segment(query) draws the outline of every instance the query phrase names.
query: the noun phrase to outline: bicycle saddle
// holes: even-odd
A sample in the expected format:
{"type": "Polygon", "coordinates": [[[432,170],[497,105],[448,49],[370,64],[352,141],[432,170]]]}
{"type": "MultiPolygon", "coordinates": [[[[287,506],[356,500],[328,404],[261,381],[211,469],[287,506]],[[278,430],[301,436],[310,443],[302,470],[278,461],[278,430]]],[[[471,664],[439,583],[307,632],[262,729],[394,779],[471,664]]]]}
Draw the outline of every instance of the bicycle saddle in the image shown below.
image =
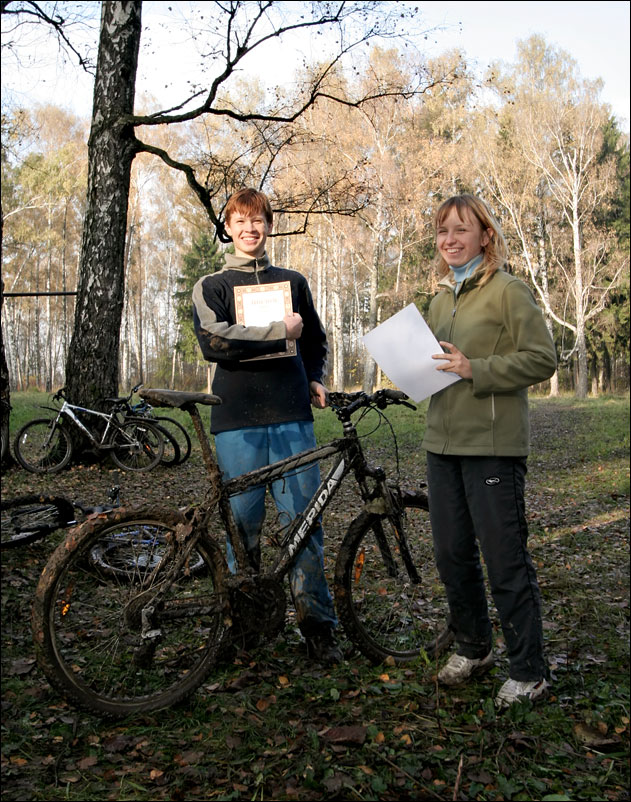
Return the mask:
{"type": "Polygon", "coordinates": [[[180,408],[184,408],[190,404],[217,405],[222,403],[221,398],[214,395],[198,392],[189,392],[161,389],[144,389],[139,392],[140,397],[148,401],[154,406],[158,406],[180,408]]]}

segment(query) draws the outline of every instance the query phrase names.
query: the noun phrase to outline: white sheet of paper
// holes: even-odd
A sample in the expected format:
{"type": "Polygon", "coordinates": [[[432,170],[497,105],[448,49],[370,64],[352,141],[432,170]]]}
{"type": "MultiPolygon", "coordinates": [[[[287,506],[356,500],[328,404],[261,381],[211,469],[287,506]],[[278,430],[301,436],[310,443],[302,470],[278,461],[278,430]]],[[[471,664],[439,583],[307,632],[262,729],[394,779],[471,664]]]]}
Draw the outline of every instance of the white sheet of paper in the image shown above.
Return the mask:
{"type": "Polygon", "coordinates": [[[363,341],[366,347],[381,369],[396,386],[417,403],[461,379],[458,375],[436,370],[438,362],[430,358],[434,354],[440,354],[443,350],[415,305],[410,304],[364,336],[363,341]]]}

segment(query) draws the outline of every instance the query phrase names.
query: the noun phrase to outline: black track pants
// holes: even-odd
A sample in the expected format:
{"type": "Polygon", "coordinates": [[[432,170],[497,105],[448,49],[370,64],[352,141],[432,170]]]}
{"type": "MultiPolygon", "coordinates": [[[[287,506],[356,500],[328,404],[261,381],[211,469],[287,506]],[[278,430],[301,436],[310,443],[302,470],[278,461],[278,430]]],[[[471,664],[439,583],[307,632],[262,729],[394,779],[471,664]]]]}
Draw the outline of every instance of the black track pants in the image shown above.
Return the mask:
{"type": "Polygon", "coordinates": [[[524,490],[526,470],[526,458],[440,455],[428,451],[427,460],[430,508],[436,563],[447,594],[450,610],[450,625],[455,634],[459,653],[470,658],[481,658],[487,655],[493,643],[478,542],[487,570],[492,595],[500,618],[510,663],[510,678],[520,681],[535,681],[548,676],[543,650],[541,600],[535,570],[527,548],[527,525],[525,517],[524,490]]]}

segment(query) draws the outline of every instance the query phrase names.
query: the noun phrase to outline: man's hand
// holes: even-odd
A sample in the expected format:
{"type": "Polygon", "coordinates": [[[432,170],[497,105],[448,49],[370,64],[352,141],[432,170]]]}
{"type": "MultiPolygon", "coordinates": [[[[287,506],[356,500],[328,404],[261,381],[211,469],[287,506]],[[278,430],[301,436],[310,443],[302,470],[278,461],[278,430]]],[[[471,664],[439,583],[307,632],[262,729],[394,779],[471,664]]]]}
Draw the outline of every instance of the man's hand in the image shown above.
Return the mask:
{"type": "Polygon", "coordinates": [[[324,409],[327,405],[327,399],[328,391],[326,387],[317,381],[312,381],[310,384],[310,399],[313,406],[320,409],[324,409]]]}
{"type": "Polygon", "coordinates": [[[301,315],[298,313],[293,312],[284,316],[283,321],[286,326],[286,340],[296,340],[300,338],[303,328],[303,321],[301,315]]]}
{"type": "Polygon", "coordinates": [[[432,359],[439,360],[444,360],[445,364],[437,366],[437,370],[454,373],[465,379],[472,379],[472,371],[470,362],[467,357],[452,344],[444,341],[440,341],[440,345],[448,349],[449,353],[444,353],[432,355],[432,359]]]}

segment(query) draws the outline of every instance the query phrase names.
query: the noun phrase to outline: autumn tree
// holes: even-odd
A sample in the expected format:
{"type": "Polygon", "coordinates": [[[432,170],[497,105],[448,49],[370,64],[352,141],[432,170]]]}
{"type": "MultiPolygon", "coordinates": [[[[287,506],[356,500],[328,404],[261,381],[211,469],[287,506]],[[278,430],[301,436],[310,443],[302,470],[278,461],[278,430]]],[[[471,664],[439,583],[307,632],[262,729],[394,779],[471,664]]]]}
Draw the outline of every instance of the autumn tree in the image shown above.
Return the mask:
{"type": "Polygon", "coordinates": [[[518,160],[524,160],[531,169],[519,168],[519,175],[529,174],[530,191],[558,215],[559,223],[554,231],[547,229],[547,244],[554,269],[565,288],[572,316],[565,314],[566,302],[553,304],[546,283],[549,272],[540,270],[541,261],[531,256],[525,231],[536,221],[543,225],[542,211],[532,214],[532,202],[525,215],[518,210],[521,180],[513,181],[494,167],[491,171],[497,197],[509,212],[519,234],[530,278],[548,314],[561,328],[572,332],[573,344],[563,355],[566,359],[575,354],[577,363],[576,395],[583,398],[588,392],[588,358],[587,327],[602,311],[627,262],[614,247],[615,239],[607,228],[598,223],[598,210],[608,202],[615,190],[615,161],[610,158],[602,158],[604,133],[608,120],[608,110],[599,100],[600,83],[581,80],[575,62],[565,53],[548,46],[540,36],[534,36],[520,44],[517,62],[496,80],[503,97],[512,103],[511,118],[512,137],[518,160]]]}
{"type": "MultiPolygon", "coordinates": [[[[88,189],[74,330],[66,365],[66,382],[69,399],[87,404],[97,404],[99,398],[116,392],[118,375],[119,334],[124,298],[125,241],[131,165],[135,156],[142,151],[154,154],[170,167],[181,170],[221,238],[222,234],[221,209],[225,199],[223,183],[220,188],[208,173],[199,175],[192,164],[152,141],[151,128],[184,123],[203,117],[218,117],[253,126],[261,133],[261,146],[274,156],[274,148],[283,143],[282,127],[293,123],[322,96],[355,108],[368,100],[362,94],[352,97],[338,95],[329,79],[333,68],[358,45],[379,37],[398,35],[414,11],[395,3],[351,2],[319,3],[310,7],[269,1],[215,3],[204,33],[208,44],[203,58],[215,71],[206,86],[181,99],[177,106],[140,115],[134,113],[135,84],[141,31],[141,0],[106,0],[101,5],[102,12],[89,149],[88,189]],[[285,35],[303,30],[314,34],[331,31],[336,48],[326,63],[290,97],[281,94],[255,108],[236,108],[226,96],[229,80],[248,56],[270,42],[280,43],[285,35]]],[[[398,87],[384,86],[377,94],[387,95],[401,91],[398,87]]],[[[30,12],[30,3],[17,4],[25,14],[30,12]]],[[[265,172],[258,172],[260,184],[265,182],[265,172]]]]}
{"type": "MultiPolygon", "coordinates": [[[[87,71],[93,69],[88,49],[76,46],[73,35],[76,30],[86,28],[86,14],[82,4],[73,4],[74,7],[64,8],[63,16],[56,5],[48,9],[45,4],[27,0],[18,3],[2,0],[0,7],[3,25],[2,51],[12,53],[14,57],[21,61],[20,47],[17,43],[19,30],[27,24],[32,30],[41,29],[51,32],[56,38],[62,58],[69,57],[87,71]]],[[[3,406],[3,433],[8,424],[4,409],[10,407],[9,376],[5,348],[4,330],[0,329],[0,360],[2,385],[1,390],[3,406]]],[[[5,131],[3,122],[3,168],[6,168],[5,153],[5,131]]],[[[4,238],[4,208],[0,213],[2,220],[0,238],[4,238]]],[[[31,46],[37,48],[38,36],[36,32],[35,38],[31,38],[31,46]]],[[[0,305],[4,312],[4,280],[0,305]]],[[[4,247],[2,253],[4,258],[4,247]]]]}
{"type": "Polygon", "coordinates": [[[87,164],[85,148],[85,128],[83,122],[70,113],[54,106],[46,105],[5,114],[4,124],[15,132],[4,141],[3,182],[3,207],[5,214],[3,274],[6,292],[27,292],[35,294],[26,298],[12,297],[4,309],[4,322],[9,323],[5,345],[15,386],[24,389],[32,375],[40,386],[50,389],[63,383],[63,361],[71,333],[73,302],[72,295],[54,296],[53,292],[71,292],[75,287],[85,195],[85,175],[87,164]]]}
{"type": "Polygon", "coordinates": [[[207,231],[203,231],[194,236],[190,249],[183,255],[181,272],[177,279],[177,288],[174,294],[177,331],[176,351],[178,356],[185,361],[194,362],[200,360],[200,354],[196,336],[193,328],[191,295],[194,286],[199,279],[208,274],[216,272],[223,264],[223,259],[213,236],[207,231]]]}

